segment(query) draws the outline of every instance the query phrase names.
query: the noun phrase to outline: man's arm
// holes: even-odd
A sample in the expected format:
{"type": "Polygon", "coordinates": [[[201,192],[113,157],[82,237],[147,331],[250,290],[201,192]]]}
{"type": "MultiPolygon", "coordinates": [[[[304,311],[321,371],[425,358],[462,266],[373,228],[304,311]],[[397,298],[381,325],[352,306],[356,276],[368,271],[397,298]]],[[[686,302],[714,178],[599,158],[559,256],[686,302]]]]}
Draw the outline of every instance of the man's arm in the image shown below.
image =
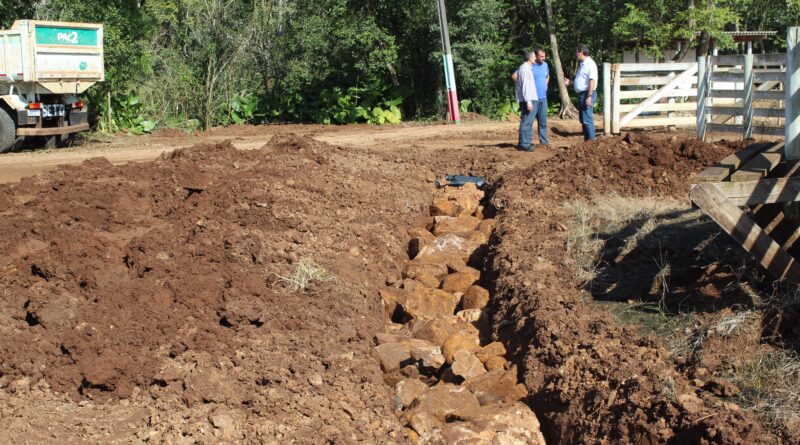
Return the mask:
{"type": "Polygon", "coordinates": [[[596,82],[594,79],[590,79],[589,84],[587,91],[587,96],[585,102],[587,107],[592,107],[593,105],[592,100],[592,96],[596,86],[596,82]]]}
{"type": "Polygon", "coordinates": [[[512,75],[511,77],[512,81],[516,82],[518,78],[518,73],[516,70],[512,75]]]}
{"type": "Polygon", "coordinates": [[[593,62],[589,67],[589,82],[588,86],[587,93],[586,105],[590,107],[592,106],[592,96],[595,90],[597,84],[598,74],[597,64],[593,62]]]}

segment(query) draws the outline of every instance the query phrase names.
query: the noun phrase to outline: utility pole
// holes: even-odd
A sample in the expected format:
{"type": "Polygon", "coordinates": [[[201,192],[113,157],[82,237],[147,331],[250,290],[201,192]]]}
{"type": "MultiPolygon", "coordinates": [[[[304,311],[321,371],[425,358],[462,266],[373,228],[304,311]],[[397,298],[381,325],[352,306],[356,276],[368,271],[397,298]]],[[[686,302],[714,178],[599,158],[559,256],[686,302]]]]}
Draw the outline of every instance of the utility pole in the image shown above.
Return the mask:
{"type": "Polygon", "coordinates": [[[444,0],[436,0],[439,18],[443,57],[443,62],[444,72],[448,95],[449,112],[451,121],[457,124],[460,124],[460,115],[453,61],[449,38],[449,33],[446,14],[446,10],[444,0]]]}

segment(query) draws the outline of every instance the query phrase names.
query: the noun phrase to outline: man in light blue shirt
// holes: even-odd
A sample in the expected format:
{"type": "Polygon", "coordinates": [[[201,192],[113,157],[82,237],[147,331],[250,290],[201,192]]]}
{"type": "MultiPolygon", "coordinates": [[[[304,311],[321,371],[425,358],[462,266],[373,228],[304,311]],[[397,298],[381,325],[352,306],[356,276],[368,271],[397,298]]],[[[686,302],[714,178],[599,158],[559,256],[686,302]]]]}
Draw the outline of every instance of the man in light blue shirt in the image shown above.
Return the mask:
{"type": "MultiPolygon", "coordinates": [[[[595,140],[595,131],[593,113],[593,108],[597,98],[598,69],[596,64],[589,55],[589,50],[588,46],[584,44],[580,44],[576,52],[577,57],[581,61],[574,79],[572,82],[574,89],[578,96],[578,101],[579,119],[581,123],[584,137],[585,140],[595,140]]],[[[566,84],[570,86],[570,80],[566,78],[566,84]]]]}
{"type": "Polygon", "coordinates": [[[538,100],[536,104],[535,114],[538,125],[539,144],[549,145],[547,134],[547,118],[548,108],[547,93],[550,76],[550,72],[549,67],[546,61],[546,56],[545,51],[541,48],[537,48],[533,51],[536,55],[535,61],[532,65],[538,100]]]}
{"type": "Polygon", "coordinates": [[[536,57],[534,52],[529,52],[525,54],[525,61],[511,77],[515,82],[515,91],[516,99],[520,106],[521,119],[519,128],[518,149],[526,151],[533,151],[532,144],[532,128],[538,99],[532,66],[536,57]]]}

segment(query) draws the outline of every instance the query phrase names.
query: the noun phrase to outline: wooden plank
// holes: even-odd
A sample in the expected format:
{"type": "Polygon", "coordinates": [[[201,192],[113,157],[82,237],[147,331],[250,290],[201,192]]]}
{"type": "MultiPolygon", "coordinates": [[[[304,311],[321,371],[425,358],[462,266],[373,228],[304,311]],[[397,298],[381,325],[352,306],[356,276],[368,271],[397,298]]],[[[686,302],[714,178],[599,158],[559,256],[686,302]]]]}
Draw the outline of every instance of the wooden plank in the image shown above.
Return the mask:
{"type": "Polygon", "coordinates": [[[697,64],[693,63],[690,68],[680,74],[673,79],[666,85],[656,91],[648,98],[639,104],[631,111],[621,118],[620,125],[624,126],[642,112],[646,110],[651,105],[657,102],[661,99],[665,97],[665,94],[686,82],[689,77],[696,75],[697,71],[697,64]]]}
{"type": "MultiPolygon", "coordinates": [[[[707,131],[711,132],[734,133],[742,134],[745,128],[741,125],[725,124],[717,123],[707,123],[707,131]]],[[[779,136],[783,135],[784,129],[783,127],[778,127],[762,125],[753,125],[753,134],[779,136]]]]}
{"type": "Polygon", "coordinates": [[[743,132],[743,128],[741,125],[727,124],[713,123],[707,123],[707,131],[712,132],[732,133],[736,133],[740,134],[743,132]]]}
{"type": "Polygon", "coordinates": [[[756,89],[754,92],[754,99],[773,100],[777,101],[781,101],[785,100],[785,91],[779,91],[781,90],[773,91],[763,91],[756,89]]]}
{"type": "Polygon", "coordinates": [[[785,117],[785,110],[781,108],[753,108],[753,116],[760,117],[783,118],[785,117]]]}
{"type": "Polygon", "coordinates": [[[683,116],[679,117],[649,118],[637,117],[629,122],[624,126],[627,128],[661,127],[674,126],[692,126],[696,125],[696,118],[693,116],[683,116]]]}
{"type": "MultiPolygon", "coordinates": [[[[799,206],[797,202],[786,202],[788,203],[770,204],[761,204],[753,207],[753,214],[756,221],[770,236],[774,240],[780,245],[785,246],[792,237],[800,228],[800,220],[795,209],[799,206]]],[[[777,179],[795,177],[800,169],[800,162],[796,161],[784,161],[771,172],[769,179],[777,179]]]]}
{"type": "Polygon", "coordinates": [[[786,72],[773,71],[775,72],[754,72],[754,82],[766,82],[771,81],[782,82],[786,81],[786,72]]]}
{"type": "Polygon", "coordinates": [[[753,134],[776,136],[783,136],[785,131],[785,127],[781,126],[781,127],[774,126],[760,125],[755,125],[753,128],[753,134]]]}
{"type": "Polygon", "coordinates": [[[800,159],[800,28],[796,27],[790,27],[787,31],[787,48],[786,83],[785,87],[786,91],[785,116],[785,128],[784,133],[786,145],[786,153],[787,159],[794,160],[800,159]]]}
{"type": "Polygon", "coordinates": [[[603,63],[603,130],[604,134],[609,135],[611,134],[611,108],[612,110],[611,101],[611,64],[606,62],[607,63],[603,63]]]}
{"type": "MultiPolygon", "coordinates": [[[[620,99],[640,99],[649,97],[657,90],[653,89],[636,89],[632,90],[620,91],[620,99]]],[[[676,89],[662,96],[667,98],[674,97],[697,97],[697,89],[693,88],[691,89],[676,89]]]]}
{"type": "Polygon", "coordinates": [[[696,65],[693,61],[686,63],[623,63],[619,64],[621,72],[646,72],[669,71],[684,71],[692,68],[696,65]]]}
{"type": "Polygon", "coordinates": [[[706,125],[707,119],[706,115],[707,103],[707,99],[709,91],[708,70],[708,65],[705,57],[698,57],[698,83],[697,87],[698,91],[697,96],[696,122],[697,138],[702,141],[705,141],[706,133],[706,125]]]}
{"type": "Polygon", "coordinates": [[[744,77],[745,81],[743,89],[743,116],[744,138],[748,139],[752,138],[753,132],[753,84],[754,80],[753,63],[753,58],[752,54],[746,54],[743,58],[744,62],[743,69],[744,77]]]}
{"type": "Polygon", "coordinates": [[[753,219],[727,200],[723,194],[711,183],[693,185],[690,195],[691,200],[716,222],[727,233],[743,246],[766,269],[777,279],[786,279],[794,283],[800,282],[800,265],[756,224],[753,219]]]}
{"type": "MultiPolygon", "coordinates": [[[[661,103],[652,105],[648,108],[647,112],[686,111],[696,111],[698,105],[694,102],[682,102],[680,103],[661,103]]],[[[622,104],[619,111],[624,112],[629,111],[635,108],[639,104],[622,104]]]]}
{"type": "Polygon", "coordinates": [[[698,174],[694,179],[694,183],[709,182],[716,182],[725,180],[731,173],[750,160],[762,151],[770,147],[772,143],[759,143],[753,144],[726,157],[711,167],[698,174]]]}
{"type": "MultiPolygon", "coordinates": [[[[780,101],[785,100],[785,91],[765,91],[754,89],[753,96],[755,100],[771,100],[780,101]]],[[[716,98],[741,99],[743,95],[743,90],[734,90],[728,89],[726,90],[713,90],[712,96],[716,98]]]]}
{"type": "Polygon", "coordinates": [[[759,65],[777,65],[782,66],[787,64],[787,54],[783,53],[779,54],[754,54],[754,64],[759,65]]]}
{"type": "MultiPolygon", "coordinates": [[[[625,86],[646,86],[653,85],[655,86],[668,84],[675,76],[647,76],[645,77],[623,77],[620,82],[620,85],[625,86]]],[[[687,79],[685,83],[697,84],[697,76],[693,76],[687,79]]]]}
{"type": "Polygon", "coordinates": [[[758,180],[769,174],[780,162],[783,156],[783,143],[777,143],[763,151],[754,157],[747,163],[742,166],[736,171],[731,174],[730,182],[751,181],[758,180]]]}
{"type": "Polygon", "coordinates": [[[733,72],[715,72],[717,71],[711,73],[711,82],[729,82],[744,83],[744,77],[743,73],[739,72],[731,73],[733,72]]]}
{"type": "Polygon", "coordinates": [[[714,65],[741,65],[743,56],[741,55],[720,55],[718,56],[711,56],[711,63],[714,65]]]}
{"type": "Polygon", "coordinates": [[[620,64],[613,64],[613,70],[614,84],[613,88],[612,117],[612,134],[620,134],[620,110],[619,110],[621,98],[621,87],[618,80],[621,79],[621,71],[620,64]]]}
{"type": "Polygon", "coordinates": [[[707,113],[716,115],[744,116],[744,110],[742,107],[728,106],[722,106],[714,105],[706,107],[707,113]]]}
{"type": "Polygon", "coordinates": [[[791,178],[770,178],[751,181],[727,182],[721,182],[713,183],[728,200],[733,204],[739,206],[752,206],[760,204],[768,204],[792,202],[800,200],[800,178],[793,177],[791,178]]]}

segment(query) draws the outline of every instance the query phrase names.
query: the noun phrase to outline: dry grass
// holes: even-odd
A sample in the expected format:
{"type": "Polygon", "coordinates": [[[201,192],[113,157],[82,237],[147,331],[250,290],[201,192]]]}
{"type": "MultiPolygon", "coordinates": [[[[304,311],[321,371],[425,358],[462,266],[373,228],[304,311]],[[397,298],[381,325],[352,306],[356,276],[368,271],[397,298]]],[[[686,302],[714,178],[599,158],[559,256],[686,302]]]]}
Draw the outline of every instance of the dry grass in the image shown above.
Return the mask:
{"type": "MultiPolygon", "coordinates": [[[[663,303],[669,292],[669,280],[672,268],[661,248],[661,244],[689,235],[690,229],[706,222],[697,211],[690,211],[687,203],[665,200],[640,199],[608,195],[570,202],[565,205],[567,238],[567,259],[576,266],[578,279],[586,283],[593,281],[607,266],[601,262],[605,239],[615,237],[623,243],[615,258],[624,258],[643,242],[652,243],[650,247],[658,252],[653,259],[659,268],[654,281],[663,298],[658,302],[597,302],[607,308],[621,324],[634,325],[660,339],[674,356],[692,360],[702,355],[706,341],[716,336],[726,339],[741,336],[755,340],[742,344],[743,349],[730,358],[730,365],[720,371],[721,375],[739,387],[742,393],[734,399],[742,408],[753,411],[775,432],[781,434],[800,425],[800,356],[795,352],[767,346],[759,342],[764,307],[782,309],[800,304],[800,292],[783,289],[770,297],[761,295],[741,279],[746,275],[758,282],[765,282],[743,262],[736,272],[740,279],[730,285],[751,294],[755,309],[734,311],[711,321],[706,317],[690,313],[669,313],[663,303]],[[658,240],[652,237],[658,229],[658,240]]],[[[707,228],[692,235],[706,237],[698,240],[696,251],[713,261],[722,255],[712,249],[716,234],[709,235],[707,228]]],[[[665,378],[661,392],[666,396],[674,394],[674,382],[665,378]]],[[[788,434],[782,435],[790,441],[797,439],[788,434]]]]}
{"type": "Polygon", "coordinates": [[[769,424],[776,430],[781,430],[787,425],[797,425],[800,421],[800,358],[796,353],[777,350],[762,353],[736,367],[731,374],[731,380],[743,391],[736,399],[743,407],[755,411],[769,424]]]}
{"type": "MultiPolygon", "coordinates": [[[[578,280],[585,283],[594,279],[598,274],[602,266],[599,256],[604,244],[603,238],[628,226],[636,227],[634,231],[625,238],[625,246],[619,254],[623,256],[632,251],[638,243],[662,225],[666,223],[672,224],[686,220],[697,218],[697,214],[690,212],[687,216],[688,204],[668,199],[658,199],[622,197],[616,194],[594,196],[591,200],[578,199],[565,204],[567,237],[567,257],[576,267],[578,280]],[[674,213],[682,216],[673,217],[674,213]]],[[[659,264],[660,268],[669,273],[669,264],[659,264]]]]}
{"type": "Polygon", "coordinates": [[[570,217],[567,221],[568,236],[566,246],[567,256],[576,266],[576,278],[582,282],[588,282],[594,279],[599,271],[599,261],[597,257],[603,245],[593,224],[596,218],[595,208],[588,202],[581,200],[577,200],[564,205],[570,217]]]}
{"type": "Polygon", "coordinates": [[[282,284],[288,291],[292,292],[306,289],[310,283],[317,281],[319,282],[334,281],[336,278],[322,267],[315,263],[312,259],[303,257],[296,264],[295,270],[290,276],[286,277],[277,275],[277,279],[273,285],[278,284],[282,284]]]}

